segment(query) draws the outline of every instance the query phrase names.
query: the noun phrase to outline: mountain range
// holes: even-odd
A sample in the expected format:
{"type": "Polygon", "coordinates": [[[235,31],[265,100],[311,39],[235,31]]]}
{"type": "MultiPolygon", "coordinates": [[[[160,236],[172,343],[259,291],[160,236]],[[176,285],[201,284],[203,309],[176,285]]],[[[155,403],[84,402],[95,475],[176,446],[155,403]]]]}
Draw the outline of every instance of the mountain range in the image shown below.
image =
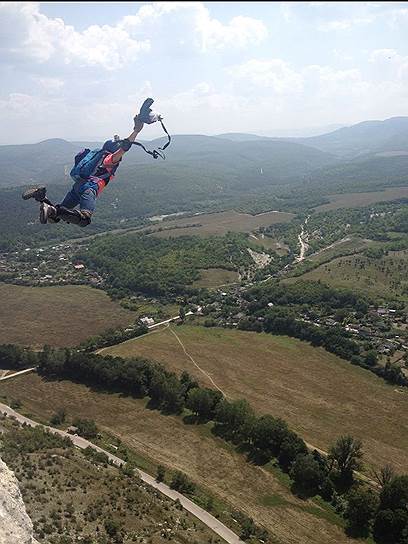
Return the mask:
{"type": "MultiPolygon", "coordinates": [[[[139,149],[132,149],[121,167],[121,174],[138,165],[147,164],[158,173],[171,164],[190,171],[195,169],[202,174],[216,175],[222,173],[226,184],[236,181],[240,186],[247,179],[257,178],[256,183],[273,185],[290,182],[300,182],[322,168],[326,169],[331,166],[337,171],[340,165],[356,161],[369,162],[381,157],[390,159],[408,156],[408,117],[396,117],[381,121],[368,121],[348,127],[344,127],[323,135],[304,138],[273,138],[241,133],[221,134],[217,136],[189,135],[175,135],[167,152],[166,162],[156,161],[139,149]]],[[[74,156],[80,148],[87,146],[92,149],[101,145],[97,142],[70,142],[56,138],[33,144],[0,146],[0,162],[1,166],[0,187],[22,186],[33,183],[62,184],[70,181],[69,174],[74,156]]],[[[166,140],[162,138],[145,143],[147,147],[154,148],[162,145],[166,140]]]]}

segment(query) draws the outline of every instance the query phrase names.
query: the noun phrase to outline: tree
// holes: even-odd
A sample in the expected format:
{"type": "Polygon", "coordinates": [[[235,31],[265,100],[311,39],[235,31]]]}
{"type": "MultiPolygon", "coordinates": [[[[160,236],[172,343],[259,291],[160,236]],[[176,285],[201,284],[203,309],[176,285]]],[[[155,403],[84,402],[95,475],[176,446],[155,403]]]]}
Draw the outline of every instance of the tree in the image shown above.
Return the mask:
{"type": "Polygon", "coordinates": [[[195,485],[188,479],[187,475],[179,471],[177,471],[174,475],[170,484],[170,488],[178,491],[184,494],[192,494],[195,489],[195,485]]]}
{"type": "Polygon", "coordinates": [[[246,400],[237,400],[232,402],[226,401],[225,399],[217,404],[215,416],[216,421],[220,424],[223,435],[229,439],[234,440],[237,442],[242,442],[246,440],[250,431],[251,426],[255,421],[254,411],[246,400]]]}
{"type": "Polygon", "coordinates": [[[307,447],[305,443],[295,432],[289,431],[287,435],[282,442],[278,459],[279,463],[284,469],[288,470],[299,454],[307,454],[308,452],[307,447]]]}
{"type": "Polygon", "coordinates": [[[374,522],[373,531],[374,540],[380,544],[406,544],[406,538],[408,535],[408,511],[399,509],[395,510],[388,509],[384,510],[379,509],[374,522]]]}
{"type": "Polygon", "coordinates": [[[327,477],[323,480],[323,481],[320,488],[320,495],[324,500],[329,502],[332,500],[335,489],[335,488],[331,480],[327,477]]]}
{"type": "Polygon", "coordinates": [[[383,488],[380,494],[380,510],[384,510],[388,509],[395,510],[399,509],[408,510],[408,475],[394,477],[389,483],[387,483],[383,488]]]}
{"type": "Polygon", "coordinates": [[[353,479],[353,471],[358,470],[361,466],[361,459],[363,455],[362,448],[362,442],[348,435],[346,436],[341,436],[329,450],[329,454],[328,459],[339,472],[340,477],[343,483],[347,482],[351,483],[353,479]]]}
{"type": "Polygon", "coordinates": [[[395,470],[392,465],[387,464],[378,470],[372,469],[371,473],[373,478],[377,481],[381,488],[390,483],[396,476],[395,470]]]}
{"type": "Polygon", "coordinates": [[[77,418],[73,421],[73,425],[78,428],[78,434],[83,437],[88,439],[97,437],[98,431],[95,421],[86,419],[77,418]]]}
{"type": "Polygon", "coordinates": [[[182,323],[184,323],[186,316],[186,314],[184,306],[181,306],[179,312],[180,319],[182,323]]]}
{"type": "Polygon", "coordinates": [[[135,464],[129,461],[126,462],[120,466],[120,470],[123,475],[129,477],[133,477],[135,474],[135,464]]]}
{"type": "Polygon", "coordinates": [[[371,490],[364,488],[358,488],[351,491],[348,497],[348,506],[345,514],[348,521],[348,529],[351,535],[357,537],[366,537],[369,535],[371,527],[379,502],[377,495],[371,490]]]}
{"type": "Polygon", "coordinates": [[[198,418],[205,420],[210,420],[214,417],[216,405],[223,399],[221,392],[205,388],[206,389],[197,387],[189,390],[186,405],[198,418]]]}
{"type": "Polygon", "coordinates": [[[281,419],[277,419],[269,415],[258,417],[256,420],[253,427],[251,436],[253,449],[256,455],[267,460],[273,456],[279,454],[282,442],[289,432],[287,424],[281,419]]]}
{"type": "Polygon", "coordinates": [[[324,476],[318,462],[309,454],[299,454],[296,458],[292,466],[290,473],[291,478],[294,480],[295,488],[300,494],[312,496],[318,493],[319,488],[323,481],[324,476]]]}
{"type": "Polygon", "coordinates": [[[376,352],[372,350],[371,350],[367,352],[364,359],[365,364],[369,365],[370,366],[374,366],[376,365],[378,361],[378,357],[376,352]]]}
{"type": "Polygon", "coordinates": [[[180,382],[183,388],[184,396],[186,398],[190,390],[199,387],[198,383],[195,379],[191,377],[189,373],[185,371],[183,371],[180,377],[180,382]]]}

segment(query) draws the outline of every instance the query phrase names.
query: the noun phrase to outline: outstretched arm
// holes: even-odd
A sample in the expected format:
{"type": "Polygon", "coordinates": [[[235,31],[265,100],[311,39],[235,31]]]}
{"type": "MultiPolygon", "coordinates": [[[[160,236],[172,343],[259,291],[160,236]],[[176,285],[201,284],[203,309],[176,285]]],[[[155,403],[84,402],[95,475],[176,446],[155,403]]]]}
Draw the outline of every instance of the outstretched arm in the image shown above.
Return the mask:
{"type": "MultiPolygon", "coordinates": [[[[137,116],[134,119],[135,123],[133,132],[126,138],[130,142],[134,142],[137,136],[141,131],[144,125],[143,122],[140,121],[137,116]]],[[[125,153],[125,150],[121,148],[112,154],[112,159],[111,157],[112,164],[117,164],[125,153]]]]}

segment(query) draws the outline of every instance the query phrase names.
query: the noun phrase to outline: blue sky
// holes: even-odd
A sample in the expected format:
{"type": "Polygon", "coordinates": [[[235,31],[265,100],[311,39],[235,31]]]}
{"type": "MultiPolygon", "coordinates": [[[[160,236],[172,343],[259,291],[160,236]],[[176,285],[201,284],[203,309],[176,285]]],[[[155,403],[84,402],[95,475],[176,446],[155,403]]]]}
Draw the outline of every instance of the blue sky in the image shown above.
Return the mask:
{"type": "MultiPolygon", "coordinates": [[[[248,132],[270,135],[307,134],[335,125],[347,125],[370,119],[379,119],[408,114],[408,2],[166,2],[150,3],[132,2],[68,3],[0,2],[0,59],[2,86],[0,91],[1,143],[28,143],[59,136],[70,140],[103,139],[117,132],[124,137],[131,127],[131,119],[146,96],[156,98],[155,106],[164,116],[172,133],[214,134],[231,131],[248,132]]],[[[156,126],[148,126],[143,137],[149,139],[161,134],[156,126]]]]}

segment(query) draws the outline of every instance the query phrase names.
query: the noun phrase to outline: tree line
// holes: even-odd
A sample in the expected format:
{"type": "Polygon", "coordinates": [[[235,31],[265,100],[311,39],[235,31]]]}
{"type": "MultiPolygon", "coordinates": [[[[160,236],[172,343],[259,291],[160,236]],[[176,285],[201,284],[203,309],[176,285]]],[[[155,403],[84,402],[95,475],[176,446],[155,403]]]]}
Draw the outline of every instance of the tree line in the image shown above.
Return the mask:
{"type": "Polygon", "coordinates": [[[364,351],[361,344],[353,339],[352,334],[339,325],[327,326],[321,324],[317,325],[299,318],[299,314],[302,310],[316,317],[330,313],[337,314],[346,314],[354,311],[354,319],[364,318],[369,309],[369,305],[372,301],[367,297],[345,289],[336,289],[319,282],[301,280],[291,284],[284,284],[277,282],[272,282],[264,286],[258,286],[248,291],[244,295],[248,303],[247,309],[248,317],[242,318],[238,324],[238,329],[291,336],[309,342],[316,347],[320,346],[342,358],[371,371],[393,384],[408,386],[408,380],[404,375],[399,367],[389,364],[382,366],[377,365],[377,358],[373,356],[373,350],[364,351]]]}
{"type": "Polygon", "coordinates": [[[39,354],[39,372],[49,378],[65,378],[112,391],[119,391],[137,397],[150,397],[151,406],[168,413],[181,414],[187,408],[196,423],[213,422],[213,433],[232,443],[242,452],[246,454],[249,461],[259,464],[275,462],[290,475],[293,483],[292,489],[298,496],[307,497],[319,494],[324,500],[331,502],[347,521],[347,530],[354,536],[367,536],[371,531],[378,544],[408,544],[408,476],[397,476],[392,472],[381,481],[381,490],[379,494],[355,479],[355,471],[361,469],[363,453],[361,441],[349,436],[342,436],[331,446],[327,458],[315,450],[310,453],[303,439],[288,427],[286,422],[269,414],[258,416],[246,400],[241,399],[229,401],[218,391],[202,387],[186,372],[178,376],[161,365],[143,358],[123,359],[119,357],[103,356],[69,350],[53,350],[48,348],[39,354]]]}

